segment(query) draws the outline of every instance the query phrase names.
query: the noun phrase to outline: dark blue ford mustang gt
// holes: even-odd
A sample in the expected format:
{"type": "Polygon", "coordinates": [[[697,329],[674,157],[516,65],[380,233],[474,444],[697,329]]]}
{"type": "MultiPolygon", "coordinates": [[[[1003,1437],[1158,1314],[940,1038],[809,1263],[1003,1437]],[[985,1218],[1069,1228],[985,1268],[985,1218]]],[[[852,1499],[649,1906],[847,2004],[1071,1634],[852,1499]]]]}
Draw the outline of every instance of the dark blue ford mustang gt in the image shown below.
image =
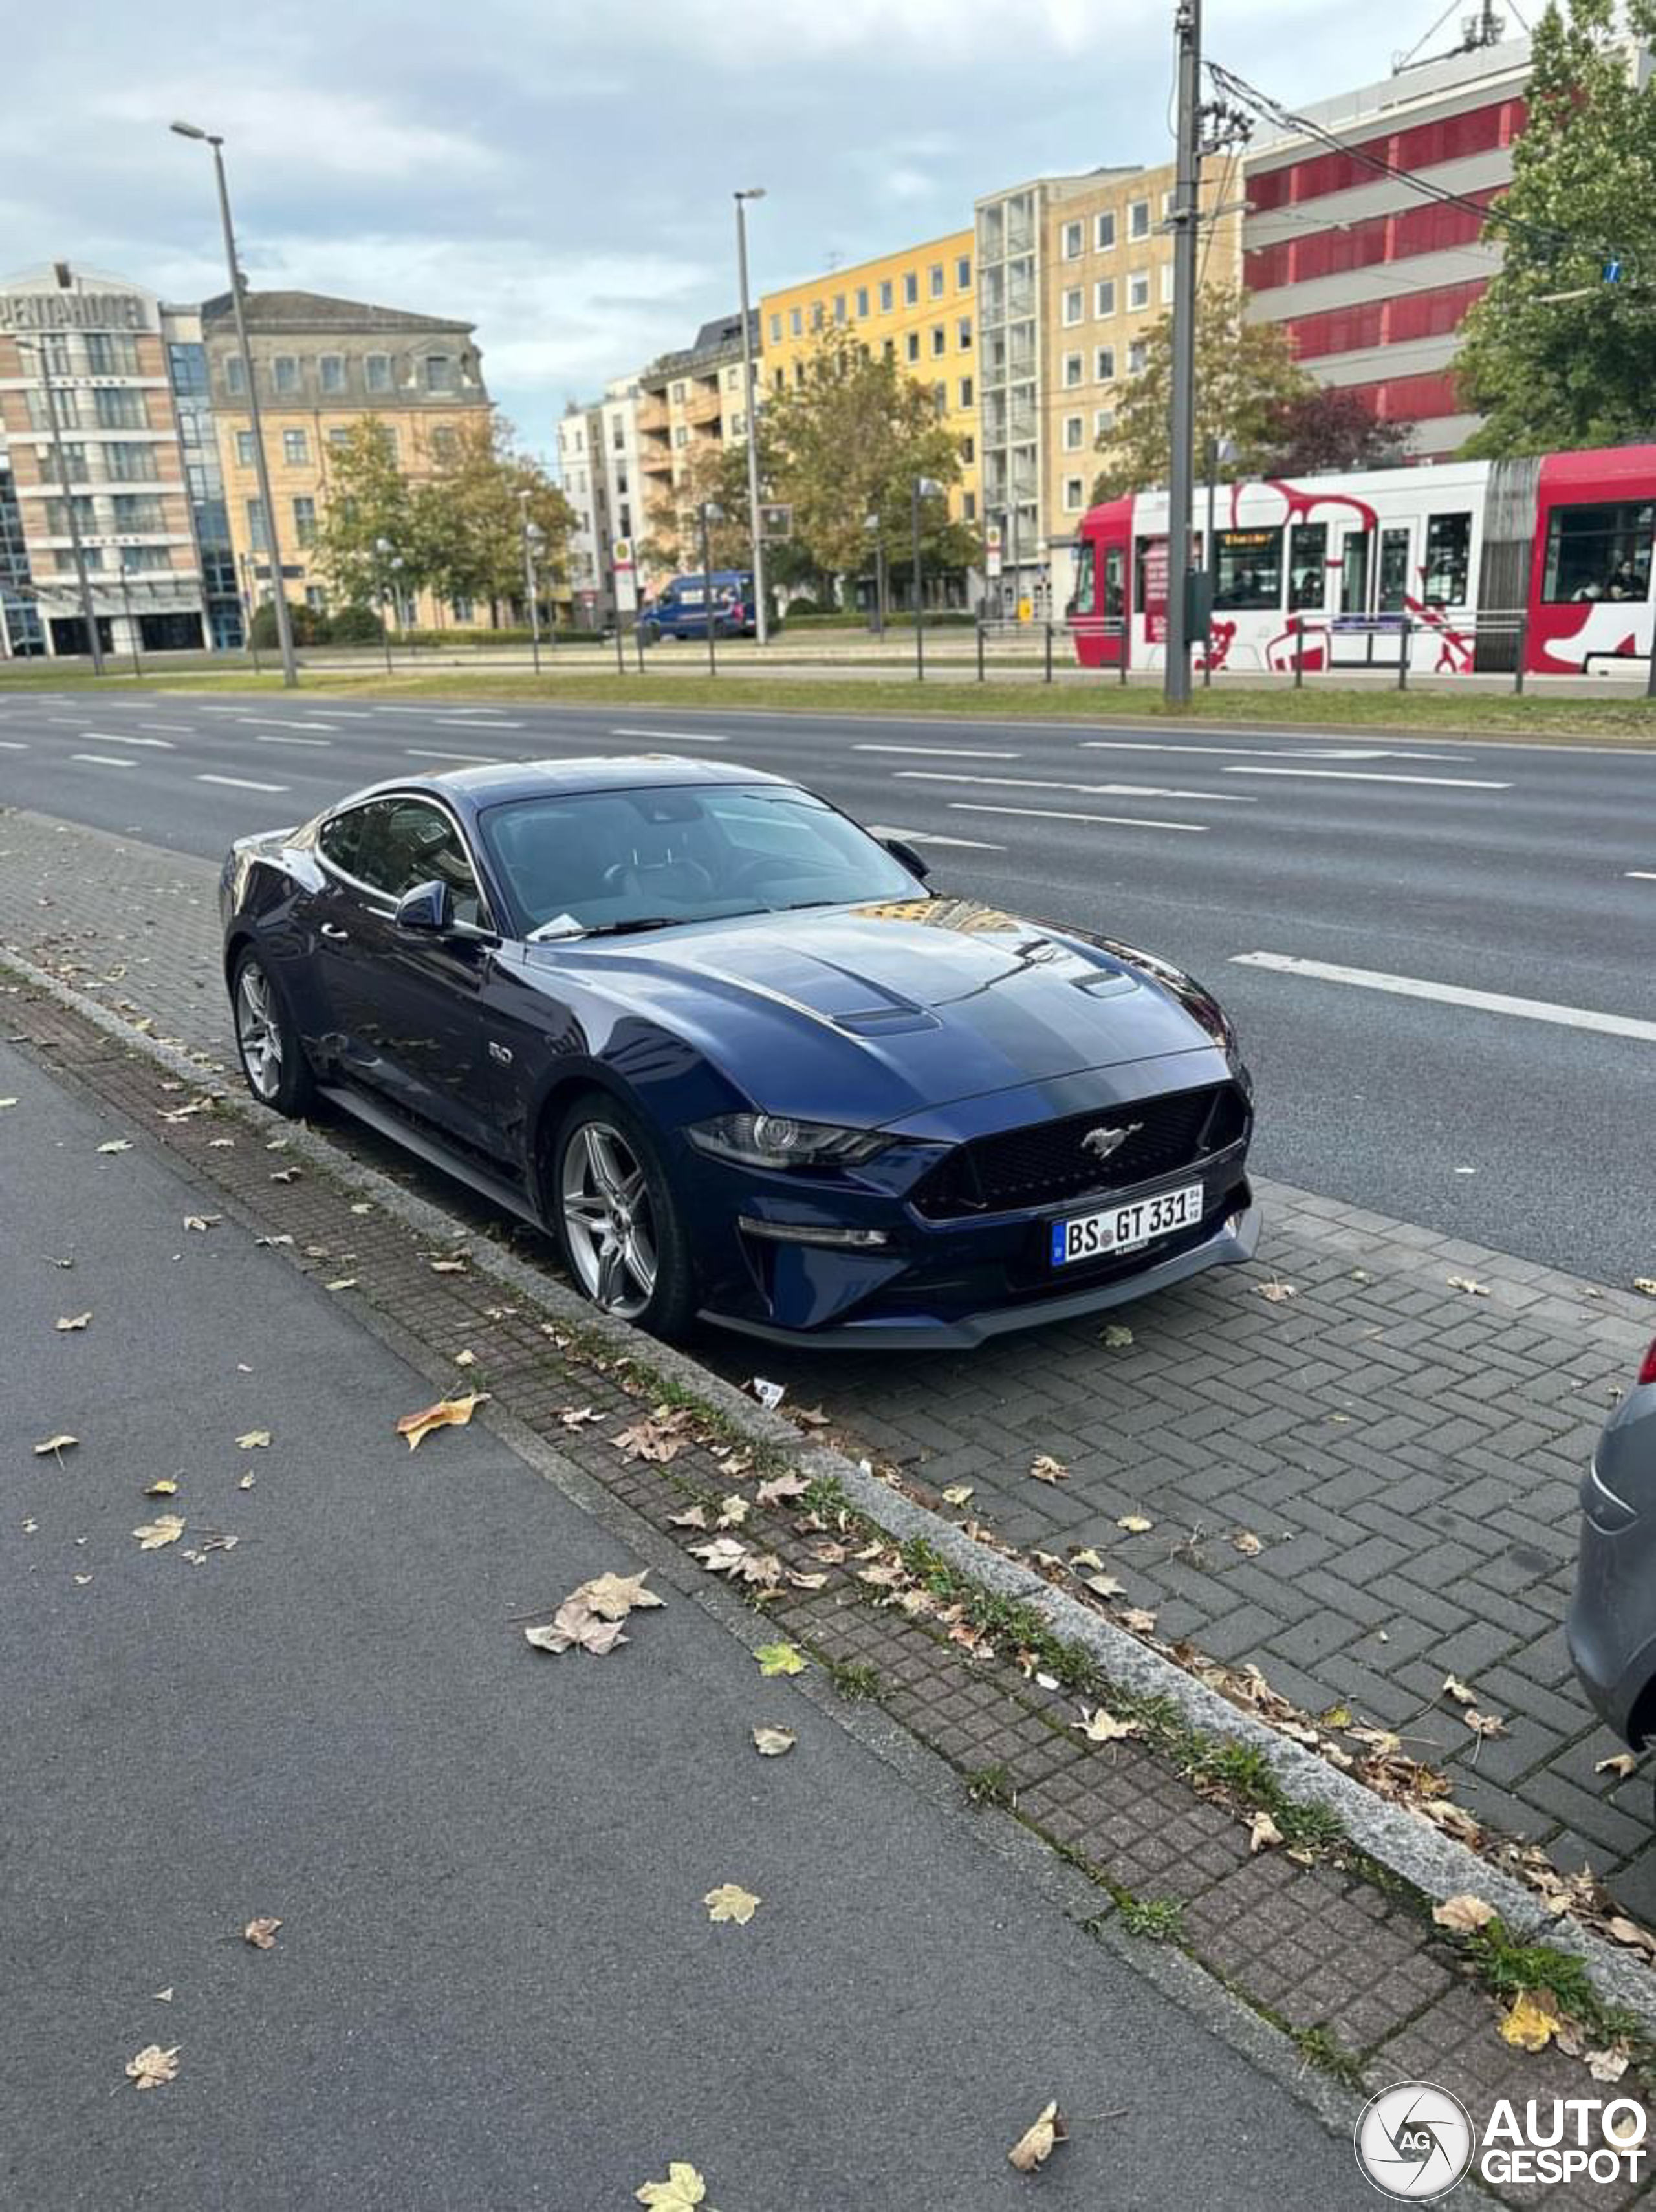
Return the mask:
{"type": "Polygon", "coordinates": [[[652,757],[474,767],[374,787],[301,827],[240,840],[221,876],[225,967],[242,1068],[256,1097],[286,1115],[303,1113],[317,1091],[557,1237],[574,1279],[601,1307],[664,1335],[683,1334],[698,1316],[757,1335],[837,1346],[965,1346],[995,1333],[1105,1307],[1253,1252],[1259,1220],[1245,1176],[1251,1088],[1227,1018],[1192,979],[1142,952],[928,891],[922,860],[786,781],[728,765],[652,757]]]}

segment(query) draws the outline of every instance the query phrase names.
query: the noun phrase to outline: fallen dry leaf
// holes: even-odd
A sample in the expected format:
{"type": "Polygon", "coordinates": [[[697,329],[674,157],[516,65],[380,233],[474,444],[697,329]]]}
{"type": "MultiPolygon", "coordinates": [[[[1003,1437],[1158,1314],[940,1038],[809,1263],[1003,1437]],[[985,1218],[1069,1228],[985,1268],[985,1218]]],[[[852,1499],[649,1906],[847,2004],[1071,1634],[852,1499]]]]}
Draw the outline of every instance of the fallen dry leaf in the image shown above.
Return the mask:
{"type": "Polygon", "coordinates": [[[462,1257],[435,1258],[429,1262],[431,1272],[445,1274],[466,1273],[467,1262],[462,1257]]]}
{"type": "Polygon", "coordinates": [[[1008,2154],[1009,2162],[1020,2172],[1032,2172],[1046,2161],[1056,2142],[1067,2139],[1068,2130],[1055,2100],[1048,2103],[1008,2154]]]}
{"type": "Polygon", "coordinates": [[[248,1473],[240,1479],[237,1486],[238,1489],[244,1491],[249,1491],[254,1486],[255,1478],[252,1473],[248,1473]]]}
{"type": "Polygon", "coordinates": [[[668,1525],[707,1532],[709,1527],[705,1510],[702,1505],[695,1505],[680,1514],[668,1517],[668,1525]]]}
{"type": "Polygon", "coordinates": [[[140,2090],[149,2090],[173,2081],[178,2073],[177,2057],[180,2045],[165,2049],[153,2044],[137,2052],[126,2064],[125,2072],[140,2090]]]}
{"type": "Polygon", "coordinates": [[[1547,1993],[1521,1990],[1508,2013],[1501,2020],[1499,2031],[1501,2039],[1512,2046],[1532,2052],[1541,2051],[1563,2025],[1547,1993]]]}
{"type": "Polygon", "coordinates": [[[217,1214],[207,1215],[192,1213],[184,1217],[184,1227],[186,1231],[197,1231],[204,1233],[213,1226],[221,1224],[222,1217],[217,1214]]]}
{"type": "Polygon", "coordinates": [[[740,1494],[732,1492],[720,1501],[718,1518],[715,1525],[721,1529],[740,1527],[746,1520],[750,1509],[749,1502],[740,1494]]]}
{"type": "Polygon", "coordinates": [[[273,1183],[290,1184],[301,1178],[303,1170],[296,1166],[289,1165],[271,1172],[269,1178],[273,1183]]]}
{"type": "Polygon", "coordinates": [[[603,1656],[627,1639],[619,1620],[606,1621],[595,1615],[578,1595],[565,1600],[551,1623],[524,1628],[524,1639],[533,1647],[557,1654],[577,1646],[595,1656],[603,1656]]]}
{"type": "Polygon", "coordinates": [[[588,1405],[581,1407],[569,1407],[559,1409],[558,1418],[562,1425],[568,1430],[576,1431],[588,1425],[600,1421],[604,1416],[594,1407],[588,1405]]]}
{"type": "Polygon", "coordinates": [[[1156,1626],[1157,1616],[1154,1611],[1141,1607],[1127,1607],[1119,1616],[1123,1623],[1135,1633],[1148,1635],[1153,1633],[1156,1626]]]}
{"type": "Polygon", "coordinates": [[[1245,1557],[1256,1557],[1262,1552],[1263,1547],[1261,1539],[1252,1532],[1245,1529],[1240,1529],[1233,1532],[1229,1540],[1233,1548],[1245,1557]]]}
{"type": "Polygon", "coordinates": [[[1622,1916],[1611,1917],[1607,1925],[1607,1931],[1615,1941],[1627,1947],[1641,1949],[1648,1955],[1656,1956],[1656,1937],[1640,1925],[1622,1916]]]}
{"type": "Polygon", "coordinates": [[[709,1910],[709,1921],[715,1923],[727,1922],[745,1925],[750,1921],[761,1901],[760,1898],[733,1883],[725,1883],[707,1893],[703,1900],[709,1910]]]}
{"type": "Polygon", "coordinates": [[[283,1923],[279,1918],[262,1917],[251,1919],[242,1930],[245,1942],[253,1948],[266,1950],[274,1948],[276,1934],[283,1923]]]}
{"type": "Polygon", "coordinates": [[[157,1516],[152,1522],[142,1525],[131,1532],[139,1540],[142,1549],[149,1552],[175,1543],[185,1529],[186,1522],[182,1516],[174,1514],[157,1516]]]}
{"type": "Polygon", "coordinates": [[[1139,1723],[1117,1718],[1101,1707],[1089,1710],[1083,1705],[1081,1719],[1070,1724],[1091,1742],[1105,1743],[1136,1735],[1140,1731],[1139,1723]]]}
{"type": "Polygon", "coordinates": [[[1620,1778],[1626,1778],[1631,1776],[1637,1765],[1637,1756],[1631,1753],[1625,1753],[1609,1757],[1595,1764],[1594,1771],[1598,1774],[1610,1772],[1620,1778]]]}
{"type": "Polygon", "coordinates": [[[752,1736],[754,1747],[761,1756],[770,1757],[782,1756],[793,1748],[797,1740],[794,1733],[784,1729],[762,1725],[752,1728],[752,1736]]]}
{"type": "Polygon", "coordinates": [[[791,1643],[779,1642],[758,1647],[753,1651],[762,1674],[768,1676],[793,1675],[806,1670],[809,1663],[804,1655],[791,1643]]]}
{"type": "Polygon", "coordinates": [[[1069,1471],[1065,1464],[1050,1455],[1044,1454],[1035,1458],[1029,1470],[1030,1475],[1037,1480],[1050,1485],[1055,1485],[1068,1479],[1069,1471]]]}
{"type": "Polygon", "coordinates": [[[405,1437],[411,1451],[432,1431],[450,1425],[468,1425],[477,1406],[486,1400],[487,1394],[471,1391],[460,1397],[441,1400],[422,1412],[400,1418],[395,1424],[396,1432],[405,1437]]]}
{"type": "Polygon", "coordinates": [[[55,1435],[35,1444],[33,1448],[33,1455],[39,1456],[56,1455],[77,1445],[79,1439],[71,1434],[64,1432],[55,1435]]]}
{"type": "Polygon", "coordinates": [[[1123,1595],[1125,1587],[1118,1579],[1107,1573],[1089,1576],[1085,1578],[1085,1586],[1099,1597],[1108,1599],[1123,1595]]]}
{"type": "Polygon", "coordinates": [[[1148,1518],[1140,1514],[1134,1513],[1117,1517],[1117,1525],[1125,1532],[1134,1535],[1148,1533],[1154,1528],[1154,1522],[1148,1518]]]}
{"type": "Polygon", "coordinates": [[[759,1485],[756,1492],[756,1501],[761,1508],[771,1507],[802,1498],[810,1487],[806,1477],[790,1471],[759,1485]]]}
{"type": "Polygon", "coordinates": [[[634,1576],[624,1577],[608,1571],[583,1583],[574,1595],[583,1598],[594,1612],[606,1620],[624,1619],[633,1609],[660,1608],[665,1602],[654,1591],[644,1587],[647,1569],[634,1576]]]}
{"type": "Polygon", "coordinates": [[[1292,1299],[1298,1295],[1296,1287],[1275,1279],[1253,1285],[1258,1294],[1271,1303],[1282,1303],[1292,1299]]]}
{"type": "Polygon", "coordinates": [[[1606,2083],[1618,2081],[1625,2073],[1631,2056],[1630,2047],[1618,2043],[1601,2049],[1587,2051],[1583,2054],[1590,2072],[1595,2080],[1606,2083]]]}
{"type": "Polygon", "coordinates": [[[1269,1812],[1259,1810],[1253,1814],[1250,1823],[1250,1854],[1284,1843],[1283,1835],[1269,1812]]]}
{"type": "Polygon", "coordinates": [[[1101,1333],[1100,1340],[1105,1348],[1113,1349],[1127,1348],[1135,1342],[1133,1329],[1123,1325],[1112,1323],[1105,1327],[1101,1333]]]}
{"type": "Polygon", "coordinates": [[[131,1140],[119,1139],[106,1141],[99,1145],[96,1149],[100,1154],[116,1154],[122,1153],[131,1149],[131,1140]]]}
{"type": "Polygon", "coordinates": [[[1475,1703],[1476,1692],[1452,1674],[1445,1677],[1440,1694],[1449,1696],[1464,1706],[1475,1703]]]}
{"type": "Polygon", "coordinates": [[[1495,1917],[1495,1909],[1484,1900],[1470,1893],[1460,1893],[1448,1899],[1434,1908],[1432,1917],[1434,1923],[1456,1933],[1474,1934],[1489,1923],[1495,1917]]]}
{"type": "Polygon", "coordinates": [[[703,2206],[706,2192],[705,2179],[694,2166],[681,2161],[669,2161],[667,2179],[661,2182],[646,2182],[635,2191],[635,2200],[652,2212],[697,2212],[703,2206]]]}
{"type": "Polygon", "coordinates": [[[1469,1706],[1461,1715],[1465,1724],[1481,1738],[1492,1738],[1507,1734],[1507,1722],[1500,1717],[1481,1712],[1469,1706]]]}
{"type": "Polygon", "coordinates": [[[58,1332],[75,1332],[85,1329],[92,1318],[91,1311],[88,1310],[76,1316],[59,1317],[54,1325],[58,1332]]]}
{"type": "Polygon", "coordinates": [[[1446,1279],[1448,1286],[1470,1295],[1486,1297],[1491,1294],[1489,1286],[1470,1277],[1452,1276],[1446,1279]]]}
{"type": "Polygon", "coordinates": [[[663,1408],[636,1422],[614,1437],[611,1441],[625,1456],[658,1464],[669,1464],[691,1440],[684,1432],[684,1418],[663,1408]]]}
{"type": "Polygon", "coordinates": [[[828,1577],[825,1572],[807,1572],[797,1570],[788,1570],[786,1578],[791,1587],[810,1590],[819,1589],[826,1586],[828,1577]]]}
{"type": "Polygon", "coordinates": [[[1069,1563],[1072,1571],[1085,1569],[1096,1571],[1103,1570],[1104,1561],[1096,1550],[1089,1547],[1079,1547],[1070,1550],[1069,1563]]]}
{"type": "MultiPolygon", "coordinates": [[[[342,1292],[358,1286],[358,1279],[353,1276],[334,1278],[326,1283],[325,1289],[331,1292],[342,1292]]],[[[466,1353],[460,1356],[460,1364],[472,1364],[472,1354],[466,1353]]]]}
{"type": "Polygon", "coordinates": [[[245,1450],[268,1447],[271,1441],[271,1432],[266,1430],[253,1430],[240,1435],[235,1440],[239,1449],[245,1450]]]}
{"type": "Polygon", "coordinates": [[[177,1494],[178,1486],[177,1478],[159,1478],[144,1486],[143,1494],[147,1496],[172,1496],[177,1494]]]}
{"type": "Polygon", "coordinates": [[[1647,1297],[1656,1298],[1656,1278],[1646,1277],[1633,1278],[1633,1286],[1635,1290],[1647,1297]]]}
{"type": "Polygon", "coordinates": [[[974,1486],[966,1483],[947,1486],[939,1493],[945,1503],[958,1507],[964,1507],[970,1503],[974,1494],[974,1486]]]}
{"type": "Polygon", "coordinates": [[[170,1985],[152,1994],[153,2000],[171,2002],[174,1997],[174,1988],[170,1985]]]}

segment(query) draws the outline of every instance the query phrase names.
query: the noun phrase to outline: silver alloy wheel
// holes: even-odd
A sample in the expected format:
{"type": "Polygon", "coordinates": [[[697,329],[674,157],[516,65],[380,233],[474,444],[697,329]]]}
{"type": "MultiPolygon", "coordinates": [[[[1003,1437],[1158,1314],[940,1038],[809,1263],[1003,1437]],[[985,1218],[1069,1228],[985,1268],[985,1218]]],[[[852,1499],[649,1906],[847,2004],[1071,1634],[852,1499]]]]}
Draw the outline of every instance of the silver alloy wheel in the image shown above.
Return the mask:
{"type": "Polygon", "coordinates": [[[581,1124],[565,1146],[560,1172],[562,1207],[570,1253],[582,1288],[597,1304],[623,1319],[636,1320],[648,1306],[655,1285],[657,1266],[655,1229],[644,1175],[623,1135],[607,1121],[594,1121],[581,1124]]]}
{"type": "Polygon", "coordinates": [[[236,990],[236,1032],[240,1054],[251,1086],[262,1102],[269,1103],[276,1097],[282,1081],[283,1049],[280,1021],[275,1007],[269,982],[256,961],[249,960],[240,970],[236,990]]]}

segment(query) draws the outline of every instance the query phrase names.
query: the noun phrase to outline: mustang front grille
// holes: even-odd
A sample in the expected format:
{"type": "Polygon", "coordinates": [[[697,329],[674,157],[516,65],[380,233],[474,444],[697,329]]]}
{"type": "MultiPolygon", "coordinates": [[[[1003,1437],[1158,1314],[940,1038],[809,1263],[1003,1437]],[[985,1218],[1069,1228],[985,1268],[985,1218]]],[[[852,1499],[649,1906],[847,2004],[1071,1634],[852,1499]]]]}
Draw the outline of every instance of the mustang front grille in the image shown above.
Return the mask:
{"type": "Polygon", "coordinates": [[[1075,1115],[969,1141],[953,1149],[915,1188],[910,1201],[925,1218],[940,1219],[1062,1203],[1094,1193],[1125,1188],[1174,1172],[1242,1139],[1247,1126],[1247,1106],[1234,1085],[1222,1084],[1075,1115]],[[1086,1144],[1094,1132],[1129,1132],[1111,1149],[1107,1137],[1086,1144]]]}

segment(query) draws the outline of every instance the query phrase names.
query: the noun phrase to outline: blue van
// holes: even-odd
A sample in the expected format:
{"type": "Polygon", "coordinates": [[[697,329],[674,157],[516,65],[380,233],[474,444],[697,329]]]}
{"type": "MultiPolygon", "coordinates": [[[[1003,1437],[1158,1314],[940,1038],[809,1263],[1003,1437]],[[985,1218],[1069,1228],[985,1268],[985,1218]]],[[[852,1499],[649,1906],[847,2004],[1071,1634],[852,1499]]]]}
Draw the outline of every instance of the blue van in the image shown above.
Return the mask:
{"type": "Polygon", "coordinates": [[[639,626],[644,644],[707,637],[709,599],[714,637],[755,636],[757,627],[752,572],[727,570],[682,575],[672,579],[640,615],[639,626]]]}

